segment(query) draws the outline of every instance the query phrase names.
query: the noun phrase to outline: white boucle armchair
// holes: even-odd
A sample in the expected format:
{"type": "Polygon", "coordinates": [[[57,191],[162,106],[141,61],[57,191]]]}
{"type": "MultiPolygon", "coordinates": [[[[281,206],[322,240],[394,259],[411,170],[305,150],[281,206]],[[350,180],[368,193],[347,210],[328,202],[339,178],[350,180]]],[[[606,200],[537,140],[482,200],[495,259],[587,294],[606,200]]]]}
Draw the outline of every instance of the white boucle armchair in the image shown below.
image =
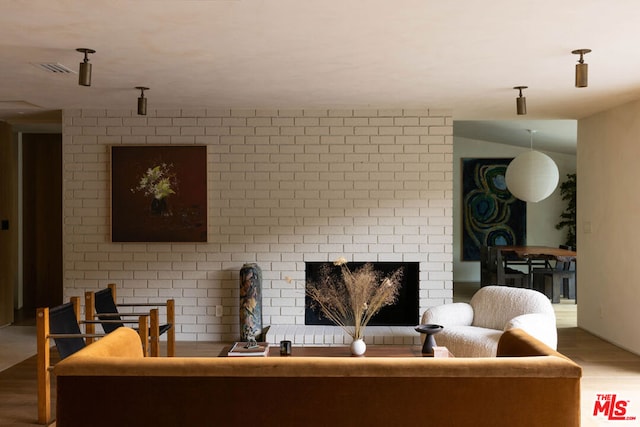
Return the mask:
{"type": "Polygon", "coordinates": [[[545,295],[535,290],[502,286],[485,286],[476,292],[469,303],[452,303],[429,308],[423,313],[422,324],[439,324],[445,328],[434,336],[437,345],[446,347],[455,357],[495,357],[498,343],[503,331],[514,328],[520,328],[549,346],[555,350],[557,346],[557,334],[555,313],[550,301],[545,295]]]}

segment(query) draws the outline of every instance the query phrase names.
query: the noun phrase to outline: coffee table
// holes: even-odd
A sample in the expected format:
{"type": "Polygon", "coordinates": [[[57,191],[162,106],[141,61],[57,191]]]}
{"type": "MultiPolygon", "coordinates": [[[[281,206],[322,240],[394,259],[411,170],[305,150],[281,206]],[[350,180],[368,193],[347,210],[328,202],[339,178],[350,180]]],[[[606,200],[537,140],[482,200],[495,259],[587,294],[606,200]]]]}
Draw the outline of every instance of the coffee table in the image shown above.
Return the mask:
{"type": "MultiPolygon", "coordinates": [[[[291,356],[281,356],[279,346],[277,345],[271,345],[269,349],[269,357],[357,357],[359,356],[352,356],[350,350],[349,346],[308,346],[300,347],[296,346],[292,347],[292,352],[291,356]]],[[[369,345],[364,356],[359,357],[424,357],[421,351],[421,346],[417,345],[369,345]]],[[[225,357],[232,346],[227,346],[220,352],[219,357],[225,357]]],[[[432,357],[431,355],[426,357],[432,357]]]]}

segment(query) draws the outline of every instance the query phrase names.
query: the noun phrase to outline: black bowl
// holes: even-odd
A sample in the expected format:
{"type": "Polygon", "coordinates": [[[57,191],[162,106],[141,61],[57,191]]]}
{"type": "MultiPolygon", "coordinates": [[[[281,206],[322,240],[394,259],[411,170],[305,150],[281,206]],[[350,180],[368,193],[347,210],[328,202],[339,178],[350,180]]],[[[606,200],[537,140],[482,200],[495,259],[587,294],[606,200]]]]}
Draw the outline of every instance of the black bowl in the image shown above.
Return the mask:
{"type": "Polygon", "coordinates": [[[434,334],[439,332],[444,328],[442,325],[432,324],[421,324],[423,325],[418,325],[415,329],[417,332],[429,334],[434,334]]]}

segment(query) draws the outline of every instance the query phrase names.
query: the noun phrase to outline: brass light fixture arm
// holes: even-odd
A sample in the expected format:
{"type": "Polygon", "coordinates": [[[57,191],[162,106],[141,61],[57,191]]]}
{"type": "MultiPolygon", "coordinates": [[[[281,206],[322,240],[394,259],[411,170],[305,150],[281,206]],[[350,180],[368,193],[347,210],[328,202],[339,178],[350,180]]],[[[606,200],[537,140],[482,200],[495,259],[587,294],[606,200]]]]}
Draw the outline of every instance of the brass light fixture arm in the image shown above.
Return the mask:
{"type": "Polygon", "coordinates": [[[585,63],[584,62],[584,55],[591,52],[593,50],[589,49],[576,49],[578,50],[574,50],[570,53],[575,54],[579,54],[580,56],[579,60],[577,61],[581,64],[585,63]]]}
{"type": "Polygon", "coordinates": [[[89,61],[88,54],[93,54],[97,52],[93,49],[85,48],[77,48],[76,51],[83,53],[84,53],[84,63],[88,63],[89,61]]]}

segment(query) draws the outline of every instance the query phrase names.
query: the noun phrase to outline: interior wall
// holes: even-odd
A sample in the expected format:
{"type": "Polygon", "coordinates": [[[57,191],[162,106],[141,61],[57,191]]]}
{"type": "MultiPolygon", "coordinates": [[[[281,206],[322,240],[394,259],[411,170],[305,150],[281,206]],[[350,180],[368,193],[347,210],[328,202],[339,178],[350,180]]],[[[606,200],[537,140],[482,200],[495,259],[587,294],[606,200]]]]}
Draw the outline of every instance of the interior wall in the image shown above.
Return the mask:
{"type": "MultiPolygon", "coordinates": [[[[453,219],[454,223],[453,238],[453,276],[455,282],[480,282],[480,268],[479,261],[461,261],[462,245],[462,166],[462,158],[504,158],[515,157],[519,154],[530,149],[485,141],[454,137],[453,190],[453,219]]],[[[561,199],[559,187],[550,197],[540,202],[527,204],[527,245],[557,246],[564,243],[566,238],[566,230],[556,230],[555,225],[560,221],[560,215],[566,206],[566,202],[561,199]]],[[[556,162],[559,170],[560,182],[566,181],[566,174],[576,172],[576,156],[567,154],[544,152],[556,162]]]]}
{"type": "Polygon", "coordinates": [[[640,273],[640,255],[638,217],[640,210],[640,197],[637,190],[637,184],[640,179],[638,164],[640,153],[639,137],[640,133],[640,102],[636,101],[580,120],[578,124],[578,169],[579,173],[577,207],[578,218],[577,241],[579,248],[578,268],[579,288],[578,326],[636,354],[640,354],[640,336],[637,332],[637,326],[640,322],[640,287],[636,283],[640,273]]]}
{"type": "Polygon", "coordinates": [[[17,186],[17,142],[13,137],[11,125],[0,121],[0,221],[5,221],[4,226],[0,226],[0,326],[10,324],[14,318],[14,289],[17,285],[18,273],[17,265],[18,243],[18,209],[17,186]]]}
{"type": "Polygon", "coordinates": [[[142,302],[175,298],[178,340],[232,341],[239,336],[239,271],[244,263],[257,262],[263,273],[263,323],[273,325],[304,325],[304,261],[332,261],[341,256],[351,261],[420,262],[419,310],[452,301],[452,125],[451,110],[426,109],[316,109],[218,109],[149,111],[147,116],[138,116],[130,110],[67,110],[63,119],[65,299],[116,282],[119,297],[142,302]],[[110,239],[110,145],[132,145],[195,144],[207,145],[208,195],[208,243],[113,243],[110,239]]]}

